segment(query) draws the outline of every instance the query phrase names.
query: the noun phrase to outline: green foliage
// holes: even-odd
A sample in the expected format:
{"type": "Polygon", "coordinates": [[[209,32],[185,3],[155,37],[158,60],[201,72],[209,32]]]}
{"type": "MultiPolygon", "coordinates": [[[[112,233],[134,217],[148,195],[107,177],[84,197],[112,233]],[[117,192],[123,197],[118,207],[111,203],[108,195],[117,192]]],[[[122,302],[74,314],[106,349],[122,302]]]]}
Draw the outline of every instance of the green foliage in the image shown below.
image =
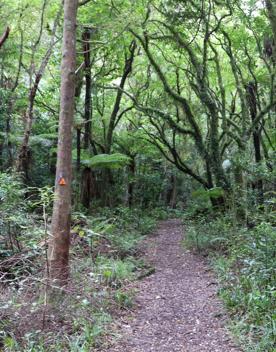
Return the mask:
{"type": "MultiPolygon", "coordinates": [[[[111,317],[109,314],[102,312],[94,312],[93,317],[91,322],[85,319],[81,318],[76,319],[74,323],[76,329],[79,331],[80,335],[76,335],[69,338],[69,345],[68,347],[74,351],[83,351],[88,352],[91,350],[91,346],[97,346],[100,338],[103,334],[107,325],[111,322],[111,317]]],[[[84,301],[84,306],[88,307],[84,301]]]]}
{"type": "Polygon", "coordinates": [[[108,248],[112,248],[113,253],[122,258],[129,256],[135,256],[137,252],[139,243],[143,240],[144,236],[153,230],[156,225],[156,220],[160,214],[158,211],[153,210],[152,213],[144,212],[140,209],[132,209],[123,207],[119,207],[114,209],[107,208],[103,208],[98,212],[96,216],[86,216],[81,213],[73,213],[73,221],[75,224],[72,231],[79,234],[77,235],[86,240],[91,249],[92,253],[104,244],[108,248]]]}
{"type": "Polygon", "coordinates": [[[24,188],[19,175],[15,173],[16,174],[1,173],[0,176],[0,182],[1,186],[0,193],[0,198],[2,209],[5,210],[6,214],[14,212],[17,206],[18,206],[23,203],[23,197],[26,190],[24,188]]]}
{"type": "MultiPolygon", "coordinates": [[[[98,282],[92,280],[94,274],[104,287],[100,292],[104,298],[101,302],[105,306],[106,291],[113,290],[112,297],[119,306],[129,303],[122,286],[129,280],[133,279],[143,265],[135,260],[139,253],[139,243],[155,226],[157,220],[181,215],[181,211],[167,209],[173,197],[173,176],[177,176],[175,202],[190,215],[184,219],[187,226],[186,244],[204,253],[211,251],[226,255],[217,260],[225,282],[233,280],[233,285],[226,288],[223,294],[233,312],[244,311],[242,329],[258,340],[261,352],[269,350],[275,328],[275,317],[270,313],[275,301],[274,241],[275,211],[275,149],[276,141],[274,104],[275,88],[273,83],[274,61],[265,48],[265,42],[272,37],[271,25],[263,3],[259,1],[218,1],[188,2],[172,0],[166,1],[114,1],[89,1],[78,9],[77,55],[78,73],[75,80],[78,89],[72,138],[74,167],[77,159],[77,150],[81,152],[81,170],[74,170],[73,209],[82,209],[83,213],[73,214],[72,242],[76,241],[72,248],[73,261],[80,260],[72,272],[80,281],[85,277],[88,286],[96,287],[98,282]],[[92,89],[91,140],[88,148],[84,147],[85,112],[84,75],[91,71],[92,89]],[[133,38],[132,31],[142,37],[149,35],[144,44],[136,37],[136,50],[132,69],[126,80],[123,93],[116,88],[120,83],[133,38]],[[83,69],[83,45],[81,38],[85,27],[91,28],[90,70],[83,69]],[[256,162],[252,132],[259,130],[261,161],[256,162]],[[220,199],[226,200],[221,209],[231,208],[231,216],[213,212],[213,204],[220,199]],[[93,168],[93,179],[88,186],[81,173],[86,167],[93,168]],[[79,198],[87,193],[91,198],[91,208],[83,210],[79,198]],[[109,126],[114,127],[110,154],[105,154],[109,126]],[[251,105],[254,100],[260,121],[252,127],[251,105]],[[248,99],[247,84],[253,81],[257,84],[253,99],[248,99]],[[122,95],[113,126],[110,121],[118,96],[122,95]],[[256,184],[263,182],[264,204],[260,200],[256,184]],[[221,170],[223,159],[231,159],[232,167],[228,170],[221,170]],[[245,226],[245,219],[254,229],[250,231],[245,226]],[[92,279],[87,274],[88,268],[92,273],[92,279]]],[[[0,7],[0,36],[8,25],[11,29],[9,37],[1,49],[0,64],[0,260],[21,251],[28,254],[20,262],[33,263],[35,257],[42,265],[41,253],[46,251],[52,201],[52,187],[55,181],[60,85],[61,40],[57,40],[47,68],[42,77],[34,103],[33,123],[29,138],[28,153],[28,175],[22,184],[21,177],[7,170],[15,166],[20,145],[22,144],[31,89],[48,46],[54,21],[61,2],[57,0],[2,0],[0,7]]],[[[26,336],[24,348],[29,351],[57,350],[88,351],[95,345],[105,326],[100,317],[91,322],[89,315],[77,324],[75,335],[51,347],[43,347],[44,342],[36,331],[26,336]]],[[[7,348],[18,350],[23,348],[13,335],[6,334],[5,341],[7,348]]],[[[85,302],[92,306],[96,303],[91,301],[83,295],[81,302],[71,304],[81,315],[85,313],[85,302]]],[[[11,268],[12,280],[20,277],[22,270],[16,265],[11,268]]],[[[55,37],[62,37],[61,19],[55,37]]],[[[99,311],[89,310],[89,314],[97,316],[99,311]]]]}
{"type": "Polygon", "coordinates": [[[121,290],[117,290],[115,293],[114,297],[115,301],[121,309],[127,308],[128,309],[132,308],[133,304],[133,296],[131,292],[125,292],[121,290]]]}
{"type": "Polygon", "coordinates": [[[229,262],[215,261],[215,267],[222,278],[222,286],[221,294],[228,307],[240,321],[236,323],[235,330],[238,333],[248,337],[248,351],[274,351],[274,345],[276,337],[275,321],[276,301],[276,293],[275,289],[276,277],[275,255],[276,241],[275,229],[272,228],[270,224],[262,223],[252,231],[243,236],[236,237],[236,244],[232,250],[229,262]]]}
{"type": "Polygon", "coordinates": [[[194,190],[196,191],[192,192],[192,196],[195,198],[199,198],[204,201],[206,201],[212,198],[215,199],[222,197],[224,195],[224,191],[221,187],[218,187],[210,189],[206,190],[202,189],[194,190]]]}
{"type": "Polygon", "coordinates": [[[124,281],[133,279],[134,277],[133,272],[135,268],[135,265],[131,259],[120,260],[111,258],[99,257],[96,262],[97,272],[101,280],[102,280],[112,287],[120,287],[124,281]]]}
{"type": "MultiPolygon", "coordinates": [[[[134,292],[127,287],[128,283],[142,276],[152,272],[139,256],[138,245],[148,231],[152,230],[157,222],[140,209],[119,208],[115,209],[106,208],[100,209],[92,216],[77,212],[73,213],[72,219],[71,280],[72,287],[63,298],[57,310],[54,311],[55,316],[54,320],[58,330],[64,332],[57,337],[56,329],[41,330],[41,319],[45,308],[50,315],[53,307],[49,306],[45,307],[45,296],[31,296],[31,302],[26,302],[26,295],[29,291],[29,285],[25,286],[25,280],[33,284],[37,292],[41,292],[42,288],[28,276],[20,276],[21,280],[17,284],[20,289],[9,292],[9,301],[5,303],[5,318],[0,321],[0,342],[6,350],[11,352],[20,351],[28,352],[39,351],[87,351],[100,346],[109,330],[112,319],[112,313],[122,309],[130,309],[133,304],[134,292]],[[17,332],[16,327],[18,320],[24,322],[26,313],[33,318],[32,326],[28,325],[27,331],[17,332]]],[[[29,209],[47,215],[51,210],[53,198],[53,189],[48,187],[30,189],[33,198],[29,209]]],[[[33,238],[31,242],[28,238],[24,242],[24,246],[32,253],[37,242],[45,239],[45,233],[41,232],[35,227],[32,232],[33,238]]],[[[42,259],[41,252],[38,251],[38,259],[42,259]]]]}
{"type": "Polygon", "coordinates": [[[203,215],[197,217],[196,221],[184,222],[187,223],[187,230],[185,234],[185,244],[189,247],[193,248],[194,247],[200,252],[207,252],[211,250],[222,251],[226,250],[232,240],[235,231],[227,219],[219,217],[213,218],[207,218],[203,215]]]}
{"type": "Polygon", "coordinates": [[[220,294],[233,317],[232,330],[236,334],[243,344],[247,346],[246,351],[251,352],[263,351],[274,352],[274,345],[276,337],[275,321],[276,301],[276,293],[275,289],[276,283],[276,232],[274,227],[269,223],[265,221],[260,222],[257,226],[250,230],[240,225],[234,227],[230,216],[220,216],[218,217],[192,221],[188,227],[185,236],[185,244],[200,251],[211,253],[213,257],[213,265],[218,274],[221,286],[220,294]]]}
{"type": "Polygon", "coordinates": [[[55,143],[57,138],[57,134],[43,133],[44,134],[39,134],[34,136],[30,138],[30,143],[32,146],[35,145],[39,145],[42,147],[49,148],[55,143]]]}
{"type": "Polygon", "coordinates": [[[20,237],[24,235],[29,222],[28,216],[26,216],[27,209],[26,205],[25,196],[26,190],[23,185],[18,174],[0,173],[0,256],[22,250],[19,243],[20,237]]]}
{"type": "Polygon", "coordinates": [[[119,153],[115,153],[113,154],[102,154],[96,155],[93,157],[89,159],[81,160],[81,163],[85,166],[87,166],[93,168],[99,168],[116,169],[121,168],[125,166],[129,163],[130,159],[130,158],[125,155],[119,153]]]}

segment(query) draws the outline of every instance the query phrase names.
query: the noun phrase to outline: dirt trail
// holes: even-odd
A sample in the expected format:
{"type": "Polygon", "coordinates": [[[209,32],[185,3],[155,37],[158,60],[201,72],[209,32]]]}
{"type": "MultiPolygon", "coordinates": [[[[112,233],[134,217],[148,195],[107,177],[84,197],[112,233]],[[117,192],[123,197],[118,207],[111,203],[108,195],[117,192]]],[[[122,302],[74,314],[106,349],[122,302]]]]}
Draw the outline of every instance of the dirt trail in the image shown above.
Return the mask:
{"type": "Polygon", "coordinates": [[[121,319],[118,328],[121,338],[111,346],[104,351],[108,352],[237,352],[242,351],[236,347],[224,328],[225,318],[221,302],[217,299],[217,284],[203,259],[182,248],[181,243],[183,230],[179,220],[163,221],[152,237],[147,241],[146,257],[157,270],[154,274],[138,283],[137,308],[130,317],[121,319]]]}

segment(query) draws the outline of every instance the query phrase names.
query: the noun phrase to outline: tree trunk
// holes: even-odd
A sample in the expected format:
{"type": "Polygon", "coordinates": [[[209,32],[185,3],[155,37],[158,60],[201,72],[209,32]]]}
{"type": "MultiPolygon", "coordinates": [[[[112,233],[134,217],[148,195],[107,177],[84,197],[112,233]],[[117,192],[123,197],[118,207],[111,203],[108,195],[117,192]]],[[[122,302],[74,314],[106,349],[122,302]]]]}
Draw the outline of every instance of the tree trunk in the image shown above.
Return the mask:
{"type": "Polygon", "coordinates": [[[90,148],[89,147],[91,134],[91,122],[92,114],[91,91],[92,85],[91,70],[90,47],[90,42],[89,42],[91,38],[90,30],[86,29],[83,34],[82,36],[83,44],[84,58],[85,68],[85,112],[84,116],[85,122],[84,147],[86,149],[90,148]]]}
{"type": "Polygon", "coordinates": [[[81,160],[81,129],[79,128],[76,129],[77,133],[77,137],[76,135],[77,140],[76,143],[77,151],[77,155],[76,170],[78,174],[80,172],[81,160]]]}
{"type": "Polygon", "coordinates": [[[41,77],[41,75],[37,75],[33,86],[30,91],[29,96],[29,104],[25,119],[25,127],[22,145],[21,144],[20,149],[18,155],[17,163],[16,167],[18,172],[23,172],[25,180],[28,181],[29,177],[29,172],[30,160],[29,156],[31,152],[30,148],[29,147],[29,141],[31,133],[33,121],[33,114],[34,102],[41,77]]]}
{"type": "Polygon", "coordinates": [[[1,48],[7,39],[9,35],[10,31],[10,29],[8,26],[5,31],[1,37],[0,38],[0,48],[1,48]]]}
{"type": "Polygon", "coordinates": [[[135,179],[135,173],[136,167],[135,158],[133,157],[129,166],[130,175],[130,179],[128,185],[128,205],[130,209],[133,205],[134,199],[134,186],[135,182],[134,177],[135,179]]]}
{"type": "Polygon", "coordinates": [[[84,207],[88,209],[90,208],[90,204],[92,187],[92,182],[93,184],[91,169],[87,167],[83,170],[82,174],[81,187],[81,202],[84,207]]]}
{"type": "MultiPolygon", "coordinates": [[[[256,97],[257,89],[256,85],[252,82],[249,82],[246,87],[247,91],[247,95],[248,105],[252,121],[254,123],[257,116],[257,104],[256,97]]],[[[255,161],[257,165],[261,163],[262,159],[261,150],[261,131],[259,126],[257,125],[253,132],[253,142],[255,157],[255,161]]],[[[254,182],[252,183],[252,187],[257,193],[257,198],[258,204],[263,204],[264,199],[263,190],[263,181],[260,177],[254,182]]]]}
{"type": "Polygon", "coordinates": [[[267,11],[268,17],[270,21],[271,26],[273,34],[274,42],[274,46],[276,43],[276,0],[265,0],[267,11]]]}
{"type": "Polygon", "coordinates": [[[170,201],[170,206],[173,210],[174,209],[176,208],[177,194],[177,178],[175,174],[174,173],[171,177],[172,187],[172,191],[170,201]]]}
{"type": "Polygon", "coordinates": [[[130,56],[127,58],[126,56],[125,63],[123,73],[119,86],[120,88],[117,93],[115,101],[112,112],[110,118],[108,129],[107,133],[105,147],[107,155],[108,154],[110,154],[112,145],[113,135],[114,130],[116,126],[116,119],[117,119],[123,94],[123,90],[127,79],[132,70],[132,66],[133,64],[136,46],[135,40],[134,42],[133,40],[129,48],[130,52],[130,56]]]}
{"type": "Polygon", "coordinates": [[[61,69],[61,86],[60,93],[61,97],[60,106],[59,124],[58,147],[55,191],[55,195],[52,219],[52,226],[51,230],[52,234],[49,251],[50,277],[55,284],[61,287],[66,284],[69,274],[69,256],[70,234],[71,196],[72,160],[72,130],[74,110],[75,82],[76,56],[76,23],[78,0],[64,0],[64,16],[62,62],[61,69]]]}
{"type": "Polygon", "coordinates": [[[7,144],[7,158],[6,163],[7,167],[13,164],[13,157],[12,148],[12,144],[9,137],[10,137],[11,125],[11,118],[12,104],[10,99],[9,104],[9,112],[6,121],[6,128],[7,144]]]}
{"type": "MultiPolygon", "coordinates": [[[[89,149],[91,139],[92,111],[92,98],[91,94],[92,90],[91,64],[90,50],[91,30],[88,28],[84,30],[82,35],[83,47],[85,78],[85,103],[84,120],[85,124],[84,129],[84,141],[83,146],[85,150],[89,149]]],[[[93,191],[92,190],[94,186],[94,179],[92,171],[90,168],[85,168],[82,173],[81,190],[81,202],[84,207],[88,209],[90,208],[91,199],[93,191]]]]}
{"type": "Polygon", "coordinates": [[[45,54],[42,60],[39,68],[37,73],[35,74],[35,78],[33,84],[32,82],[29,91],[28,106],[27,110],[25,114],[25,127],[24,132],[23,141],[19,149],[16,165],[17,172],[23,172],[27,181],[28,179],[28,175],[30,162],[29,158],[31,151],[29,146],[29,142],[32,130],[33,120],[33,114],[34,106],[36,95],[38,91],[39,85],[48,64],[52,54],[56,41],[55,34],[58,26],[59,20],[61,13],[61,8],[57,14],[55,20],[48,49],[45,54]]]}
{"type": "Polygon", "coordinates": [[[273,85],[272,89],[273,91],[272,93],[274,101],[275,99],[275,95],[276,89],[275,84],[276,64],[276,0],[265,0],[266,7],[267,11],[267,13],[270,23],[272,31],[273,37],[272,53],[273,67],[273,71],[274,77],[273,81],[273,85]]]}

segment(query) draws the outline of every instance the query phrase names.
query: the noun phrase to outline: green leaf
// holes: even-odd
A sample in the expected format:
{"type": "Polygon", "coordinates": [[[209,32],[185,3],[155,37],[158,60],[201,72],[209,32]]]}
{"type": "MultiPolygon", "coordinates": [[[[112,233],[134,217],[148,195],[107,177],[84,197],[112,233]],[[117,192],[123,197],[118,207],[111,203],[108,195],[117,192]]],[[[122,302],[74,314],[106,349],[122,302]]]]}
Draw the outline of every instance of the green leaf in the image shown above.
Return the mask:
{"type": "Polygon", "coordinates": [[[93,168],[101,168],[114,169],[118,169],[123,167],[129,164],[130,160],[131,159],[127,156],[123,154],[119,153],[115,153],[113,154],[100,154],[92,157],[92,158],[84,160],[81,161],[82,165],[87,166],[93,168]]]}

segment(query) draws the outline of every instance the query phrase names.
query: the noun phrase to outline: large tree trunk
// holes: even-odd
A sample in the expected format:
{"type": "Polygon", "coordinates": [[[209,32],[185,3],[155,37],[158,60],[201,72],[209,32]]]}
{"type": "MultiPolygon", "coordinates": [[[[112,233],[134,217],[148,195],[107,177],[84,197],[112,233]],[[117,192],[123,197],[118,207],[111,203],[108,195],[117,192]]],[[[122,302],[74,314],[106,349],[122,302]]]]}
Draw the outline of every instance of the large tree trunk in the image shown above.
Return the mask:
{"type": "Polygon", "coordinates": [[[67,281],[69,273],[69,256],[70,234],[71,196],[72,158],[72,131],[74,108],[75,84],[76,52],[76,18],[77,14],[78,0],[64,0],[63,52],[61,70],[61,84],[60,95],[61,93],[59,124],[58,147],[56,175],[55,194],[51,229],[52,235],[49,251],[50,277],[55,284],[61,287],[65,285],[67,281]]]}

